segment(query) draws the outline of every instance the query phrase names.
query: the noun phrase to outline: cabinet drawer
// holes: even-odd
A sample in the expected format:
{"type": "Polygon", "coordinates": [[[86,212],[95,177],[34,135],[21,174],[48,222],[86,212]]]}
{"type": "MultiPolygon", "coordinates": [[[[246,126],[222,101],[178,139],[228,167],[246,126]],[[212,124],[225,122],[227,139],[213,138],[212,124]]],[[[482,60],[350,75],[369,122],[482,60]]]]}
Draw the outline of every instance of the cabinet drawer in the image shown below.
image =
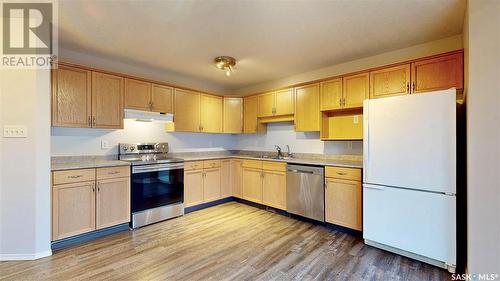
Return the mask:
{"type": "Polygon", "coordinates": [[[53,184],[56,185],[61,184],[81,182],[88,181],[94,181],[95,179],[95,169],[91,168],[93,169],[81,169],[75,170],[57,171],[53,172],[53,184]]]}
{"type": "Polygon", "coordinates": [[[221,165],[221,161],[219,160],[207,160],[203,161],[203,168],[207,169],[209,168],[213,168],[220,167],[221,165]]]}
{"type": "Polygon", "coordinates": [[[266,161],[262,161],[262,167],[264,170],[279,171],[286,172],[287,164],[282,162],[266,161]]]}
{"type": "Polygon", "coordinates": [[[104,179],[118,178],[125,177],[130,177],[130,167],[128,166],[121,166],[117,167],[113,167],[99,168],[97,170],[97,180],[104,179]]]}
{"type": "Polygon", "coordinates": [[[191,161],[189,162],[185,162],[184,166],[184,170],[188,171],[192,170],[196,170],[203,169],[203,161],[191,161]]]}
{"type": "Polygon", "coordinates": [[[250,168],[261,169],[262,167],[262,161],[258,160],[243,160],[242,162],[242,166],[245,167],[250,168]]]}
{"type": "Polygon", "coordinates": [[[352,180],[361,181],[361,169],[353,168],[332,167],[326,167],[325,171],[326,177],[333,178],[345,179],[352,180]]]}

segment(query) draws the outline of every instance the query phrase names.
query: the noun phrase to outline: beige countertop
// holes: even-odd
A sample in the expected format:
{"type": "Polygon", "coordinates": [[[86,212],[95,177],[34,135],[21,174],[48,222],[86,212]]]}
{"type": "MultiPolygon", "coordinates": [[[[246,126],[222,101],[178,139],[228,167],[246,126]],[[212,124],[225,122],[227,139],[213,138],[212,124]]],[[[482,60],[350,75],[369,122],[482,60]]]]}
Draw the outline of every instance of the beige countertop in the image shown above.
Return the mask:
{"type": "Polygon", "coordinates": [[[93,161],[85,160],[81,160],[83,161],[51,163],[51,171],[71,170],[75,169],[98,168],[103,167],[124,166],[130,166],[130,163],[128,162],[117,160],[91,160],[93,161]]]}

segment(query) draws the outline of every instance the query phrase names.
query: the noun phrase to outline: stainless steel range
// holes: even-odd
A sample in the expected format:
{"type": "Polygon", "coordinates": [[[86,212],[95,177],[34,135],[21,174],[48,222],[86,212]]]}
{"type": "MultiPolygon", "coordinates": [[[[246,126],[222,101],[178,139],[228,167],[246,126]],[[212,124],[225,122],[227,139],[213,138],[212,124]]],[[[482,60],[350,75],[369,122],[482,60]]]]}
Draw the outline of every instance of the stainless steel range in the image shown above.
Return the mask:
{"type": "Polygon", "coordinates": [[[183,198],[184,192],[184,160],[176,158],[169,157],[168,152],[168,143],[148,143],[126,144],[119,144],[119,159],[123,161],[127,161],[131,162],[131,198],[132,228],[136,228],[174,217],[180,216],[184,214],[183,198]]]}

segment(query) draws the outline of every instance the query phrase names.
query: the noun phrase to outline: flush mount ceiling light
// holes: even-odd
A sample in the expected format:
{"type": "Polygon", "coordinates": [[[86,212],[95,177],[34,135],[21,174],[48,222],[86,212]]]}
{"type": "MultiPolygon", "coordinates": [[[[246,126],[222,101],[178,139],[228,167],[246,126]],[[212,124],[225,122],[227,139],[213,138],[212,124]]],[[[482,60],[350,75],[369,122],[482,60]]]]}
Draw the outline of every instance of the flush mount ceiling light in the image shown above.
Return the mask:
{"type": "Polygon", "coordinates": [[[214,59],[214,63],[217,68],[226,72],[226,76],[230,76],[236,63],[236,61],[233,57],[225,56],[219,56],[214,59]]]}

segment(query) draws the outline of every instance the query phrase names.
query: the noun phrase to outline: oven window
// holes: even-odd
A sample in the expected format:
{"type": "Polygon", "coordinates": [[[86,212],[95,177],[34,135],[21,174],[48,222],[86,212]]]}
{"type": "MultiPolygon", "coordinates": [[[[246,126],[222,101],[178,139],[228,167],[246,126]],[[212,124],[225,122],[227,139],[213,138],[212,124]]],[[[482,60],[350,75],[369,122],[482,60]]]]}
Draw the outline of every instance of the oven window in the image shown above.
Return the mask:
{"type": "Polygon", "coordinates": [[[184,173],[183,169],[174,169],[176,170],[159,171],[140,173],[136,173],[132,174],[132,213],[166,205],[183,202],[184,178],[184,173]]]}

